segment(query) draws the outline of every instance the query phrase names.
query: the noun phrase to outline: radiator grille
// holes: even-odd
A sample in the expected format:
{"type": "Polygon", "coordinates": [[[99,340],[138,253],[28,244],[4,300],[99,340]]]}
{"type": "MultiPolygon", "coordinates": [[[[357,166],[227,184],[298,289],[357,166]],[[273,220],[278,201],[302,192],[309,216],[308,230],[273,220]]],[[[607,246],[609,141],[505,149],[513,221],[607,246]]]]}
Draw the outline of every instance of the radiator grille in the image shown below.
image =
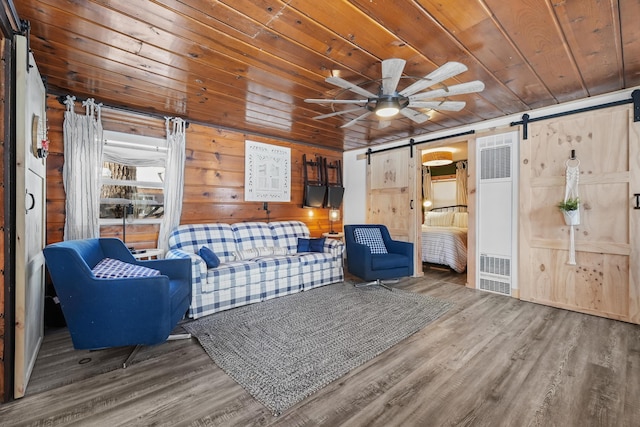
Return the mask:
{"type": "Polygon", "coordinates": [[[481,161],[480,180],[507,178],[511,177],[511,146],[499,146],[501,147],[488,148],[482,149],[480,157],[481,161]]]}
{"type": "Polygon", "coordinates": [[[507,277],[511,277],[511,263],[509,258],[497,257],[493,256],[481,255],[480,258],[480,272],[498,275],[507,277]]]}
{"type": "Polygon", "coordinates": [[[480,278],[480,289],[486,291],[498,293],[506,295],[511,295],[511,288],[510,283],[484,278],[480,278]]]}

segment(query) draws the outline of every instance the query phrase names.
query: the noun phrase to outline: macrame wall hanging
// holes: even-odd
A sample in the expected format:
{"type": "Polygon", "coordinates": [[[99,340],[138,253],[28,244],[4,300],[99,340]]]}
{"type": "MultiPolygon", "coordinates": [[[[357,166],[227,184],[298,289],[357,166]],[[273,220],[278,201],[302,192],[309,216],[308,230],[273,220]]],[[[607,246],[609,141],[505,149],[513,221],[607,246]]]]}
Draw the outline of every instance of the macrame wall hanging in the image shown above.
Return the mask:
{"type": "Polygon", "coordinates": [[[564,201],[560,206],[564,216],[565,222],[570,228],[570,239],[569,256],[568,265],[576,265],[575,244],[575,232],[574,227],[580,224],[579,193],[578,195],[579,173],[579,168],[580,162],[575,156],[572,150],[572,157],[566,161],[566,173],[565,171],[566,183],[564,201]]]}

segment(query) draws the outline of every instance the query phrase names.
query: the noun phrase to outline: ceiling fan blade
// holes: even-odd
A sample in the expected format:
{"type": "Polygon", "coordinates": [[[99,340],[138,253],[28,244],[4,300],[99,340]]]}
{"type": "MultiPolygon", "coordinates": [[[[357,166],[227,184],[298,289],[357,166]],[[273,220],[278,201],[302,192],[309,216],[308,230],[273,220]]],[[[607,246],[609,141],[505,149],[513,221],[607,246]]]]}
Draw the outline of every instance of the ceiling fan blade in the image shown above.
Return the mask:
{"type": "Polygon", "coordinates": [[[428,108],[437,110],[450,111],[459,111],[463,109],[466,103],[462,101],[417,101],[409,103],[409,107],[422,108],[428,108]]]}
{"type": "Polygon", "coordinates": [[[364,96],[368,98],[375,98],[376,95],[358,86],[339,77],[332,76],[325,78],[325,81],[332,84],[337,86],[351,91],[360,95],[364,96]]]}
{"type": "Polygon", "coordinates": [[[367,112],[341,126],[339,127],[341,128],[345,128],[350,126],[354,124],[358,121],[368,116],[373,113],[371,111],[367,111],[367,112]]]}
{"type": "Polygon", "coordinates": [[[423,123],[430,119],[430,116],[419,112],[410,108],[405,108],[400,110],[400,113],[406,117],[417,123],[423,123]]]}
{"type": "Polygon", "coordinates": [[[331,113],[326,114],[313,117],[313,119],[319,120],[339,115],[358,111],[362,110],[362,106],[357,108],[344,110],[338,111],[331,113]]]}
{"type": "Polygon", "coordinates": [[[409,86],[400,92],[400,95],[407,96],[411,95],[442,81],[457,75],[469,69],[464,64],[457,62],[448,62],[443,65],[431,73],[427,75],[422,79],[409,86]]]}
{"type": "Polygon", "coordinates": [[[337,104],[365,104],[369,101],[367,100],[353,100],[333,99],[305,99],[304,101],[308,103],[316,103],[337,104]]]}
{"type": "Polygon", "coordinates": [[[475,81],[450,86],[446,89],[438,89],[409,96],[410,102],[427,99],[445,97],[456,95],[479,92],[485,89],[485,84],[477,80],[475,81]]]}
{"type": "Polygon", "coordinates": [[[392,95],[396,89],[406,63],[404,59],[392,58],[382,61],[382,87],[383,95],[392,95]]]}

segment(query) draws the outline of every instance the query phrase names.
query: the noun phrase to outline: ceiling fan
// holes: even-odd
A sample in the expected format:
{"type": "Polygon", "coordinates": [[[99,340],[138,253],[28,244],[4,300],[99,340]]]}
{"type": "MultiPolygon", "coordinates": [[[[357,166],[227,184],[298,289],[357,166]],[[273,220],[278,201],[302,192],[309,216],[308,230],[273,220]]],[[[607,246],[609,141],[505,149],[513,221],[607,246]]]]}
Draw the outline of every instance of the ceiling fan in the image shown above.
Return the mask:
{"type": "Polygon", "coordinates": [[[381,120],[378,128],[383,128],[389,125],[391,119],[399,113],[417,123],[423,123],[431,117],[427,114],[416,109],[424,109],[450,111],[460,111],[466,104],[462,101],[450,101],[446,99],[451,96],[479,92],[483,90],[485,86],[480,80],[449,86],[440,83],[467,70],[466,65],[456,62],[448,62],[424,77],[417,77],[401,76],[407,61],[397,58],[382,60],[382,79],[367,81],[359,84],[355,84],[336,76],[330,76],[324,81],[344,89],[335,99],[304,99],[307,103],[330,104],[334,112],[313,117],[318,120],[340,115],[360,112],[363,113],[339,127],[345,128],[350,126],[374,113],[381,120]],[[398,91],[398,85],[401,78],[417,80],[403,89],[398,91]],[[342,99],[338,97],[348,91],[360,95],[362,99],[342,99]],[[380,81],[379,91],[376,95],[363,87],[380,81]],[[359,105],[358,107],[339,110],[335,110],[335,104],[350,104],[359,105]],[[428,88],[432,90],[420,92],[428,88]],[[431,87],[440,84],[438,88],[431,87]]]}

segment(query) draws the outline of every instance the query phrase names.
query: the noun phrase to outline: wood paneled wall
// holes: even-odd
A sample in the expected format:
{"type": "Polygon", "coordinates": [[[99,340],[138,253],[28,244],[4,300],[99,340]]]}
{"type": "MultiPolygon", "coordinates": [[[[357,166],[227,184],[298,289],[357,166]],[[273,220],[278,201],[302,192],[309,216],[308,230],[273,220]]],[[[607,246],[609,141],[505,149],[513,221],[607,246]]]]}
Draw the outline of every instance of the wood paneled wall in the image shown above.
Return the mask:
{"type": "MultiPolygon", "coordinates": [[[[307,224],[313,236],[319,236],[330,229],[327,209],[302,207],[303,195],[303,169],[302,154],[312,159],[316,154],[326,157],[328,161],[342,160],[342,152],[250,134],[191,123],[187,130],[186,145],[185,184],[181,224],[222,222],[267,221],[267,215],[261,202],[244,202],[244,145],[246,139],[290,148],[292,165],[291,178],[291,203],[268,203],[270,220],[300,220],[307,224]]],[[[48,120],[50,144],[50,153],[47,163],[47,243],[62,241],[65,217],[65,195],[62,178],[62,171],[64,160],[62,126],[65,107],[51,94],[48,98],[48,120]]],[[[165,137],[165,120],[114,109],[102,108],[103,129],[159,137],[165,137]]],[[[150,248],[156,246],[159,225],[127,225],[127,244],[138,248],[150,248]]],[[[121,237],[121,226],[102,226],[101,236],[121,237]]],[[[334,228],[342,229],[342,224],[335,223],[334,228]]],[[[76,111],[81,113],[81,106],[77,102],[76,111]]]]}
{"type": "Polygon", "coordinates": [[[0,119],[0,139],[0,156],[3,160],[0,164],[0,227],[2,231],[2,236],[0,239],[0,264],[1,268],[0,281],[0,402],[6,401],[7,397],[5,394],[5,365],[4,361],[7,360],[4,353],[5,347],[5,337],[7,313],[5,311],[5,274],[11,270],[5,264],[5,243],[5,238],[11,234],[7,233],[8,227],[7,221],[11,219],[6,217],[5,206],[5,188],[9,187],[4,179],[5,173],[5,143],[4,139],[6,135],[5,116],[7,102],[6,95],[7,83],[5,67],[12,62],[6,60],[10,53],[7,49],[10,45],[3,36],[0,42],[0,56],[3,60],[0,66],[0,119]]]}

